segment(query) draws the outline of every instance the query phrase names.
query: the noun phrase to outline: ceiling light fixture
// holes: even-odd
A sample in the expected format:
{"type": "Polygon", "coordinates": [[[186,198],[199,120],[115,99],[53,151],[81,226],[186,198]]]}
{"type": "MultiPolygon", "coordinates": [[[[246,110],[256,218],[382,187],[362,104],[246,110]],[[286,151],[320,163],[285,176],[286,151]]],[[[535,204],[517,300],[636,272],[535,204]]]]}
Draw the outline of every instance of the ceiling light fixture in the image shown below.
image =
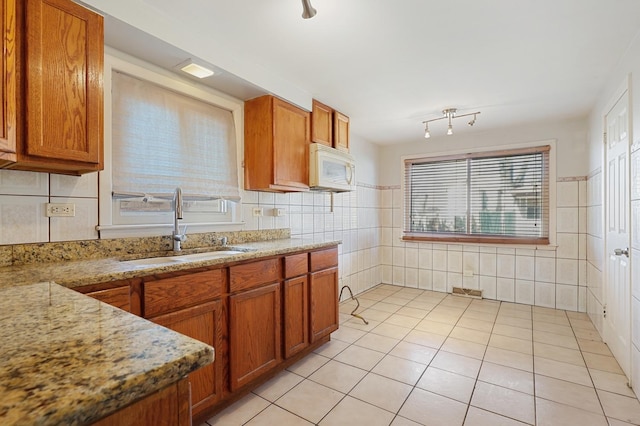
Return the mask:
{"type": "Polygon", "coordinates": [[[447,108],[442,111],[443,115],[442,117],[437,118],[429,120],[423,121],[423,124],[425,124],[425,132],[424,137],[428,139],[431,137],[428,125],[430,122],[442,120],[447,118],[448,122],[447,135],[452,135],[453,133],[452,120],[458,118],[468,116],[474,116],[468,123],[469,126],[473,126],[475,124],[477,116],[480,112],[476,112],[465,114],[460,115],[456,115],[458,109],[454,108],[447,108]]]}
{"type": "Polygon", "coordinates": [[[311,4],[310,0],[302,0],[303,10],[303,11],[302,15],[303,19],[309,19],[315,16],[317,12],[316,10],[311,4]]]}
{"type": "Polygon", "coordinates": [[[182,71],[198,78],[203,78],[208,77],[214,75],[214,71],[202,65],[196,63],[191,59],[189,59],[176,66],[178,68],[182,71]]]}

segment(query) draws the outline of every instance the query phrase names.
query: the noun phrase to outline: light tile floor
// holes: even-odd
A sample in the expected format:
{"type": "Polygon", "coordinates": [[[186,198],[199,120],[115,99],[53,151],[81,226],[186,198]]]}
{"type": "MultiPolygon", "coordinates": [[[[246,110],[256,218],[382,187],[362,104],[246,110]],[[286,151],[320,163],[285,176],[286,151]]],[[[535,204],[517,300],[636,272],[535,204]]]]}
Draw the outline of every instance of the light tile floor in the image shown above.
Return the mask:
{"type": "Polygon", "coordinates": [[[471,299],[434,292],[387,285],[380,285],[358,296],[361,314],[369,321],[368,325],[349,314],[355,306],[354,300],[340,304],[341,328],[332,335],[332,340],[202,425],[367,425],[505,426],[518,425],[605,425],[620,426],[640,423],[640,405],[612,354],[603,342],[586,314],[501,302],[471,299]]]}

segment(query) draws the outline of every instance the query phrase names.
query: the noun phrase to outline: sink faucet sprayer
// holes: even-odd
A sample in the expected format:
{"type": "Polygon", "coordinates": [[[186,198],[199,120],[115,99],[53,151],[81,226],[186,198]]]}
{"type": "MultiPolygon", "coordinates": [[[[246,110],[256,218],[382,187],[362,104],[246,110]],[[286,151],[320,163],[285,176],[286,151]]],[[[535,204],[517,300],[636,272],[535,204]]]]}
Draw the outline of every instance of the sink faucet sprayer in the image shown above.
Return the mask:
{"type": "Polygon", "coordinates": [[[177,187],[174,193],[173,199],[174,217],[174,229],[172,234],[173,244],[173,251],[181,251],[181,243],[187,239],[186,232],[186,224],[183,229],[182,233],[180,233],[179,226],[179,220],[183,218],[183,206],[182,191],[180,187],[177,187]]]}

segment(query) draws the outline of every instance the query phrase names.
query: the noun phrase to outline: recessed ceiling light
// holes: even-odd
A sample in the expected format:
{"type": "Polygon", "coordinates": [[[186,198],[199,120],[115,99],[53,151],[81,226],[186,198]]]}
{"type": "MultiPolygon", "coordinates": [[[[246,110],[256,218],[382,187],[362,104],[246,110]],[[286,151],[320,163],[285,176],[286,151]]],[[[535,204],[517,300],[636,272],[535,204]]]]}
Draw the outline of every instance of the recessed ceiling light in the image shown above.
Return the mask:
{"type": "Polygon", "coordinates": [[[182,63],[177,66],[180,70],[194,76],[198,78],[203,78],[211,76],[216,73],[214,71],[204,66],[197,64],[190,59],[182,63]]]}

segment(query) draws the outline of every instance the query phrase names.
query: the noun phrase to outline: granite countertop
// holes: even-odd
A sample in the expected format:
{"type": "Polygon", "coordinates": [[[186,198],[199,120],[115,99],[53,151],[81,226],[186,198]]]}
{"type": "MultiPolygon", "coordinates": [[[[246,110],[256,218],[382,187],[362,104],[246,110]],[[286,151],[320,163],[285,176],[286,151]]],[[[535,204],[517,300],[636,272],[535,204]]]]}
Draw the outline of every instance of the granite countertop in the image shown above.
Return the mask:
{"type": "Polygon", "coordinates": [[[51,282],[42,283],[0,287],[0,424],[9,425],[87,424],[116,411],[132,402],[173,383],[195,370],[213,362],[214,348],[51,282]]]}
{"type": "MultiPolygon", "coordinates": [[[[134,265],[121,261],[141,257],[146,257],[170,255],[175,253],[168,252],[148,253],[144,255],[130,255],[125,257],[57,262],[53,263],[36,263],[24,265],[0,267],[0,288],[19,286],[44,281],[53,281],[63,286],[71,288],[93,284],[103,283],[161,273],[178,271],[207,266],[220,265],[228,263],[284,254],[297,251],[310,250],[337,245],[340,241],[334,240],[295,238],[280,239],[256,242],[250,242],[224,247],[230,250],[235,249],[246,250],[239,254],[204,260],[190,262],[150,265],[134,265]]],[[[207,251],[207,247],[181,252],[184,254],[207,251]]]]}

